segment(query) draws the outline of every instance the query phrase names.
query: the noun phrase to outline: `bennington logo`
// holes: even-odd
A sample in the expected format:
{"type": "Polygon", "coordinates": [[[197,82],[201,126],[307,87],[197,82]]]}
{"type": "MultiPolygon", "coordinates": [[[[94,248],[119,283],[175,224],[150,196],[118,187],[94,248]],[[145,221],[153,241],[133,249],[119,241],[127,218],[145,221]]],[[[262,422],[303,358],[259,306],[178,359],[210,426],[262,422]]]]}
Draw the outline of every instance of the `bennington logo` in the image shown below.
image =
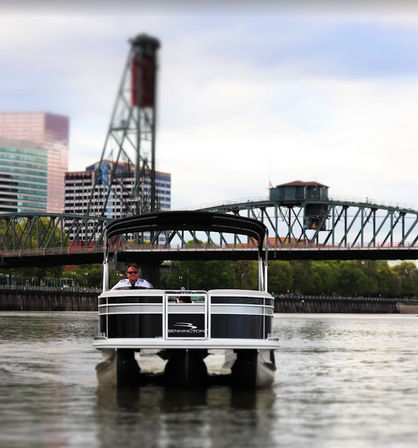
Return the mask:
{"type": "Polygon", "coordinates": [[[179,327],[184,327],[190,329],[197,329],[197,326],[193,325],[192,323],[184,322],[177,322],[172,326],[179,327]]]}
{"type": "Polygon", "coordinates": [[[204,333],[204,329],[199,329],[197,326],[192,323],[188,322],[175,322],[172,326],[178,328],[170,328],[168,329],[168,333],[174,334],[178,333],[182,334],[186,333],[191,334],[197,334],[204,333]]]}

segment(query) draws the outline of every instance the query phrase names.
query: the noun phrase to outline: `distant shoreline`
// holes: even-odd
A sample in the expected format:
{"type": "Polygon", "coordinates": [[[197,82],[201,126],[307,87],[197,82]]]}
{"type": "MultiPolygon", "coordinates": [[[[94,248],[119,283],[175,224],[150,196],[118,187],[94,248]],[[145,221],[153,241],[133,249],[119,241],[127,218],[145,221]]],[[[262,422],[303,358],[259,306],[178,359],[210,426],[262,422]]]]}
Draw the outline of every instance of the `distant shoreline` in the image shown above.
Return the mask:
{"type": "MultiPolygon", "coordinates": [[[[397,314],[401,313],[418,314],[418,299],[396,298],[341,297],[314,296],[296,295],[275,295],[275,313],[380,313],[397,314]]],[[[94,288],[53,288],[17,286],[0,286],[0,311],[97,311],[97,298],[102,289],[94,288]]]]}

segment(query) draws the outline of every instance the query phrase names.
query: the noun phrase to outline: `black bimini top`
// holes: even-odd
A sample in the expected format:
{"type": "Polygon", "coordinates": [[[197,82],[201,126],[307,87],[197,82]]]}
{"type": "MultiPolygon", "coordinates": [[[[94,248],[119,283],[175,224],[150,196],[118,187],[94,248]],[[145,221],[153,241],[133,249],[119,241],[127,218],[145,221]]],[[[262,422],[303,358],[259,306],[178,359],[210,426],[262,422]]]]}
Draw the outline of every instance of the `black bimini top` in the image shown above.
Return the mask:
{"type": "Polygon", "coordinates": [[[267,229],[263,223],[255,219],[232,215],[200,211],[170,211],[168,212],[157,212],[148,214],[117,219],[108,224],[107,233],[108,238],[125,233],[129,233],[153,231],[166,231],[170,230],[177,231],[209,231],[240,234],[248,236],[255,239],[258,244],[258,250],[261,251],[263,247],[263,243],[267,229]]]}

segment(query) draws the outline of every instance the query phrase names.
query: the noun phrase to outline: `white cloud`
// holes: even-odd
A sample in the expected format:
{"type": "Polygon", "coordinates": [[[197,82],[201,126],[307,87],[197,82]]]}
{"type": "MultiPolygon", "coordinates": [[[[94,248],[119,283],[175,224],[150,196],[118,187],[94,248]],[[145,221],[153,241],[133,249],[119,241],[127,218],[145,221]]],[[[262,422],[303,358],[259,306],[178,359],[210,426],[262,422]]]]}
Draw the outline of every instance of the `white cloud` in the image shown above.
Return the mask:
{"type": "MultiPolygon", "coordinates": [[[[170,90],[164,114],[178,110],[183,121],[175,120],[175,128],[168,123],[163,127],[159,141],[159,152],[164,168],[181,174],[184,170],[188,174],[172,181],[182,183],[180,196],[190,205],[202,202],[195,187],[189,189],[187,179],[192,179],[189,185],[202,185],[209,202],[228,198],[239,190],[242,196],[257,196],[265,194],[269,175],[274,184],[296,179],[317,180],[330,185],[332,194],[361,197],[371,197],[399,202],[416,203],[416,192],[411,186],[416,180],[416,150],[418,138],[415,122],[417,111],[416,83],[412,80],[382,79],[364,79],[346,80],[300,77],[293,80],[287,77],[282,77],[280,71],[246,70],[230,65],[222,68],[229,73],[229,77],[205,81],[204,91],[198,92],[198,82],[187,84],[190,95],[184,90],[170,90]],[[213,182],[212,188],[201,173],[202,169],[213,182]],[[176,95],[183,99],[180,103],[173,100],[176,95]],[[399,188],[401,178],[405,188],[399,188]]],[[[217,68],[211,60],[211,67],[216,74],[217,68]]],[[[182,75],[177,73],[177,81],[182,75]]]]}
{"type": "MultiPolygon", "coordinates": [[[[375,198],[400,202],[417,203],[416,175],[418,138],[415,121],[418,111],[417,78],[398,76],[381,76],[377,73],[367,76],[321,72],[317,68],[322,59],[314,59],[310,53],[277,55],[282,48],[299,48],[319,26],[305,17],[302,22],[290,20],[282,33],[277,33],[274,20],[258,21],[266,27],[254,29],[252,19],[240,16],[237,20],[212,18],[208,26],[206,18],[172,16],[127,15],[128,11],[114,16],[94,15],[65,17],[59,14],[51,17],[15,15],[0,19],[0,63],[2,70],[0,89],[4,108],[43,109],[71,115],[71,132],[70,169],[82,169],[99,159],[117,90],[129,47],[126,41],[143,30],[161,38],[157,147],[157,168],[173,173],[173,206],[182,207],[228,199],[266,195],[269,179],[275,184],[297,179],[320,181],[330,186],[330,194],[375,198]],[[252,39],[257,39],[257,46],[249,46],[252,39]],[[262,49],[263,55],[250,53],[262,49]]],[[[327,23],[321,23],[319,37],[329,39],[327,23]]],[[[330,30],[337,25],[329,18],[330,30]]],[[[333,58],[326,53],[320,57],[333,58]]]]}

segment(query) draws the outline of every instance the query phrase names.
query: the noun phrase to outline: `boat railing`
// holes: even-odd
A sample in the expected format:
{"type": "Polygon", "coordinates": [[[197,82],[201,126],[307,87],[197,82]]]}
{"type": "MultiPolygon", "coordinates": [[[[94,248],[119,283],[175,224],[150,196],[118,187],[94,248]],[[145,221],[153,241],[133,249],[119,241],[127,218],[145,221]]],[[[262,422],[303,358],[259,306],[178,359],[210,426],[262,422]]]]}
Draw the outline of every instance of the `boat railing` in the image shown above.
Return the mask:
{"type": "Polygon", "coordinates": [[[129,288],[106,291],[99,296],[98,310],[99,326],[99,337],[108,339],[117,338],[145,339],[156,338],[166,341],[178,339],[193,340],[191,339],[207,340],[217,338],[230,338],[267,339],[270,335],[274,307],[273,298],[270,294],[260,291],[236,290],[179,290],[133,289],[129,288]]]}

